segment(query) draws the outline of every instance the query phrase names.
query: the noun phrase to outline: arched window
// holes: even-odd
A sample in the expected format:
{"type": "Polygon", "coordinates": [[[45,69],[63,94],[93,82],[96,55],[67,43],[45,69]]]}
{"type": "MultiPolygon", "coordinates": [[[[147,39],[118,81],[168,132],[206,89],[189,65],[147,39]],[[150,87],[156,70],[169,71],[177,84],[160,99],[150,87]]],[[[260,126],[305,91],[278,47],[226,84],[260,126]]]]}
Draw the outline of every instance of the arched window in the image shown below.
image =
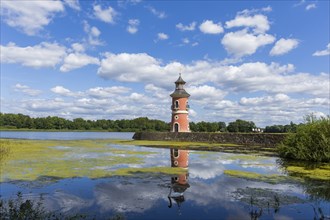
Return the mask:
{"type": "Polygon", "coordinates": [[[177,158],[179,157],[179,150],[178,149],[174,149],[173,152],[174,157],[177,158]]]}
{"type": "Polygon", "coordinates": [[[179,101],[177,99],[175,102],[175,108],[178,109],[179,107],[179,101]]]}
{"type": "Polygon", "coordinates": [[[175,132],[179,132],[179,125],[180,124],[176,123],[174,125],[174,130],[175,132]]]}

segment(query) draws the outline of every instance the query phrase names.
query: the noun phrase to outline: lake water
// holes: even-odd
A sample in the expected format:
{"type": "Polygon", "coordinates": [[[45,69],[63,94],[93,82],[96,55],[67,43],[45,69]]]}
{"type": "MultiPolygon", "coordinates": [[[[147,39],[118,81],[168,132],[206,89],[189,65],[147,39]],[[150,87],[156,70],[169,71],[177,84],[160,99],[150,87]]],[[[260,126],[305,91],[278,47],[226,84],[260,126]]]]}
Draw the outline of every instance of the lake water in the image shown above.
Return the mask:
{"type": "MultiPolygon", "coordinates": [[[[313,181],[309,179],[302,179],[289,175],[278,158],[216,152],[191,151],[127,145],[109,141],[107,142],[93,141],[61,142],[54,146],[49,142],[45,142],[45,146],[35,146],[42,158],[32,154],[10,156],[2,167],[0,190],[1,198],[5,201],[15,198],[16,193],[21,191],[23,200],[28,199],[36,203],[40,201],[47,212],[56,213],[61,216],[72,216],[77,213],[83,214],[86,219],[265,219],[320,219],[330,217],[330,187],[328,181],[313,181]],[[254,173],[263,176],[278,177],[276,178],[249,178],[238,175],[229,175],[238,171],[248,174],[254,173]],[[178,174],[175,166],[182,168],[178,174]]],[[[92,132],[87,133],[59,132],[37,132],[33,133],[28,132],[31,138],[56,140],[71,139],[90,139],[108,134],[103,132],[99,134],[92,132]]],[[[20,138],[28,138],[24,132],[13,132],[19,136],[7,133],[1,137],[20,138]]],[[[125,139],[131,139],[131,133],[120,133],[121,137],[125,139]]],[[[118,134],[106,138],[120,139],[118,134]]]]}
{"type": "Polygon", "coordinates": [[[70,140],[91,139],[122,139],[129,140],[133,138],[134,132],[44,132],[24,131],[0,131],[0,138],[7,138],[24,139],[47,140],[70,140]]]}

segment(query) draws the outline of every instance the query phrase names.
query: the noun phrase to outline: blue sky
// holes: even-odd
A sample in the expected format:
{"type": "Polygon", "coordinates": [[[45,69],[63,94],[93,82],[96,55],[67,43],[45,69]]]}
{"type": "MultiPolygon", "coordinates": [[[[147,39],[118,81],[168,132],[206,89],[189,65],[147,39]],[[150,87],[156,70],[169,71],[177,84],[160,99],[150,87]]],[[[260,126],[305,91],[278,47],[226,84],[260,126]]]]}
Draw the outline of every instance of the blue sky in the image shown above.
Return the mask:
{"type": "Polygon", "coordinates": [[[329,98],[330,94],[329,63],[330,44],[329,23],[329,1],[142,1],[138,0],[116,1],[83,1],[75,0],[53,1],[11,1],[1,0],[1,113],[23,113],[34,117],[57,116],[70,119],[81,117],[88,119],[115,119],[145,117],[169,121],[171,117],[170,104],[170,94],[174,88],[174,83],[180,71],[186,83],[186,90],[191,94],[190,103],[190,121],[222,121],[229,122],[237,119],[252,120],[259,126],[275,124],[301,123],[304,115],[313,113],[319,116],[329,115],[329,98]]]}

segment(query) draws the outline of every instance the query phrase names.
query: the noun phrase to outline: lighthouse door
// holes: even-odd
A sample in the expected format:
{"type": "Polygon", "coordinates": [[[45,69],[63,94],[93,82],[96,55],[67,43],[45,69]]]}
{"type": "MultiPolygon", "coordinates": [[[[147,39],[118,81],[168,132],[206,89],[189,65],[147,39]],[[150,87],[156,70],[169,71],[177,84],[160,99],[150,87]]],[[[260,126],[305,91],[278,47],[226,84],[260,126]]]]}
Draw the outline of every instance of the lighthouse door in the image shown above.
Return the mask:
{"type": "Polygon", "coordinates": [[[179,132],[179,124],[177,123],[175,123],[175,132],[179,132]]]}

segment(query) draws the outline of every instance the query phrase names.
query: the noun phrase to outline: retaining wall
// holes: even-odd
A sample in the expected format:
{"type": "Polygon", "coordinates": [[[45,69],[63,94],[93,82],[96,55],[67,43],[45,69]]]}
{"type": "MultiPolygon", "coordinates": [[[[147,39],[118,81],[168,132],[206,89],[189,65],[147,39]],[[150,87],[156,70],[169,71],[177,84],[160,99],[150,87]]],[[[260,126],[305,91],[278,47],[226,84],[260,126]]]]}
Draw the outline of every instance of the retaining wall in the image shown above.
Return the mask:
{"type": "Polygon", "coordinates": [[[133,139],[138,140],[147,140],[170,141],[177,141],[198,142],[219,143],[223,143],[223,144],[227,143],[243,145],[258,145],[270,147],[275,147],[279,143],[284,140],[287,134],[281,134],[259,133],[215,133],[193,132],[184,132],[180,133],[174,132],[136,132],[133,137],[133,139]]]}

